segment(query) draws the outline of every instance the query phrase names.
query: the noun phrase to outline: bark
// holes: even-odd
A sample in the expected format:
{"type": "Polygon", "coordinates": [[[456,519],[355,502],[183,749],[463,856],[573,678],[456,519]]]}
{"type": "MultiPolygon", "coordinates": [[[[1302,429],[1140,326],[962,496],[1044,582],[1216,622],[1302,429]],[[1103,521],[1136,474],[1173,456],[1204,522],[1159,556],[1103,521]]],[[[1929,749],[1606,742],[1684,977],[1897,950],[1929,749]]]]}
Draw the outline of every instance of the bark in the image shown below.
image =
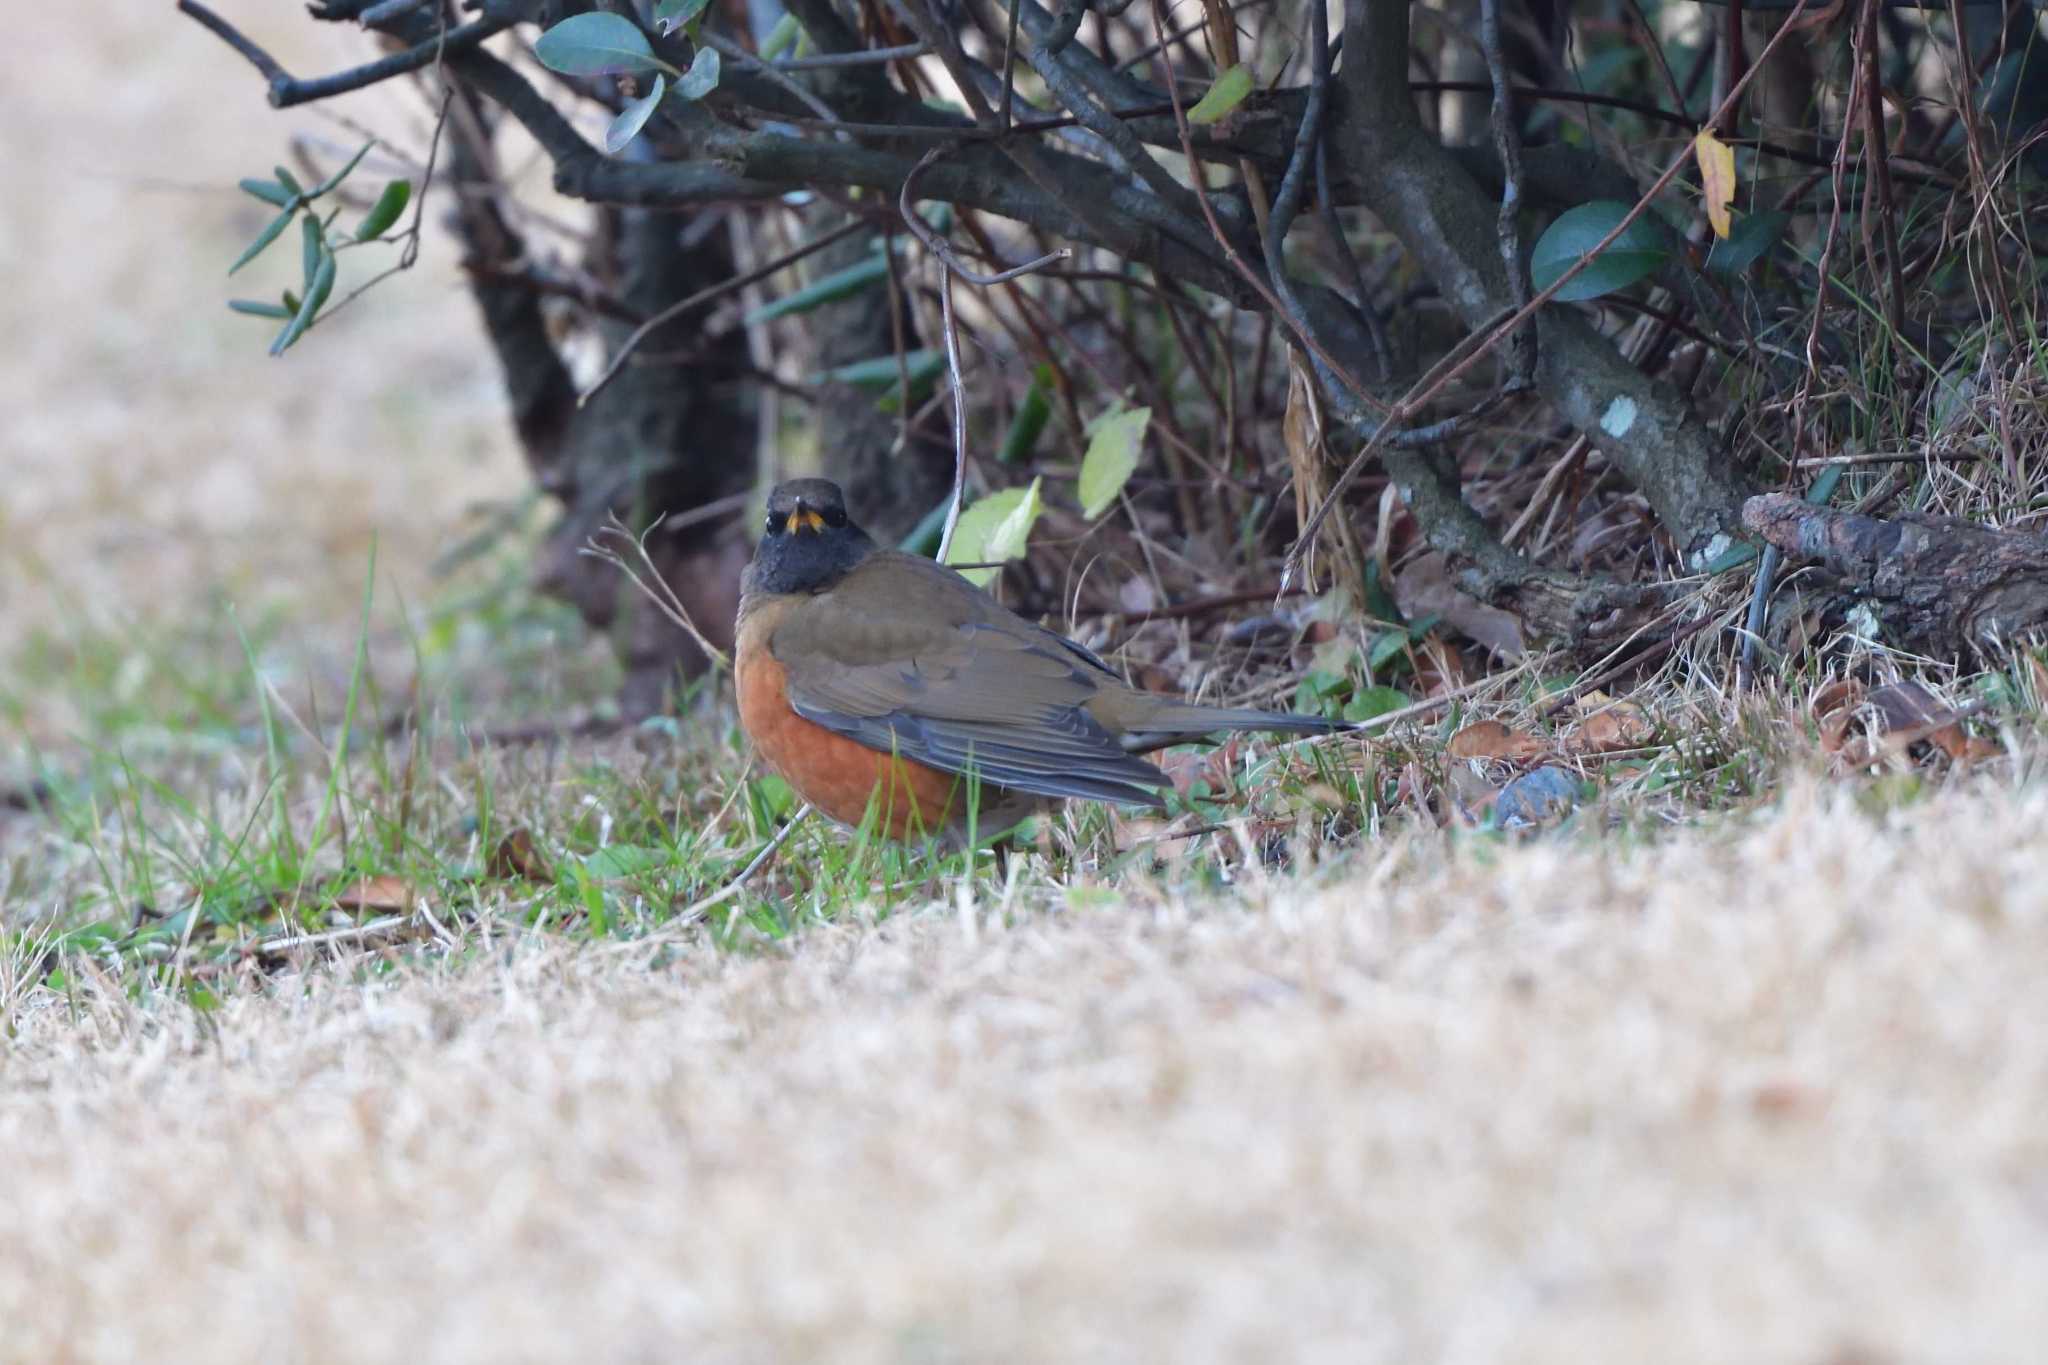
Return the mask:
{"type": "Polygon", "coordinates": [[[1786,493],[1752,497],[1744,507],[1747,528],[1788,554],[1819,563],[1875,609],[1889,641],[1941,656],[1974,649],[1990,649],[2048,625],[2048,537],[1995,530],[1959,520],[1911,514],[1887,521],[1817,506],[1786,493]]]}
{"type": "MultiPolygon", "coordinates": [[[[746,487],[752,481],[755,411],[734,372],[747,361],[744,334],[736,330],[707,344],[693,363],[630,366],[588,405],[578,408],[575,388],[549,333],[540,293],[525,282],[526,245],[495,205],[497,189],[488,109],[469,96],[452,134],[451,170],[462,191],[454,197],[475,299],[501,369],[518,436],[536,483],[563,506],[534,567],[536,586],[575,605],[591,624],[611,629],[626,673],[621,705],[629,715],[653,711],[678,668],[694,675],[710,664],[695,644],[644,603],[612,568],[577,552],[612,514],[639,528],[661,515],[684,512],[746,487]]],[[[606,209],[589,269],[615,282],[617,297],[631,313],[646,315],[735,272],[721,232],[710,232],[695,246],[685,246],[686,215],[643,208],[606,209]]],[[[746,544],[729,517],[653,535],[649,555],[706,635],[722,648],[729,644],[746,544]]],[[[688,319],[648,336],[641,350],[649,356],[695,348],[699,335],[688,319]]],[[[615,346],[631,324],[608,319],[600,325],[615,346]]]]}

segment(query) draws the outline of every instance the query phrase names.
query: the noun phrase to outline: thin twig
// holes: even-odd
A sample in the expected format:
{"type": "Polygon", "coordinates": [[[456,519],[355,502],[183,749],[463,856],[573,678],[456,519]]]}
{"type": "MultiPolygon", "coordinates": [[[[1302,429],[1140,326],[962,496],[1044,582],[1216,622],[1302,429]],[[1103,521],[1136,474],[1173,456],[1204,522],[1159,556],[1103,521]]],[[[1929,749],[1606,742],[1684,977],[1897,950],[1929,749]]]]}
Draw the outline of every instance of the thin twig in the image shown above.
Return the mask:
{"type": "Polygon", "coordinates": [[[856,218],[761,266],[690,295],[649,318],[624,339],[594,383],[578,397],[578,408],[586,405],[613,381],[631,355],[651,333],[692,310],[766,278],[856,232],[869,227],[865,220],[856,218]]]}
{"type": "Polygon", "coordinates": [[[363,88],[436,64],[445,56],[474,48],[513,25],[515,19],[505,14],[488,14],[401,52],[327,76],[301,80],[292,76],[280,63],[229,23],[197,0],[178,0],[178,9],[207,28],[257,68],[267,82],[269,102],[278,109],[314,102],[363,88]]]}
{"type": "Polygon", "coordinates": [[[249,39],[230,23],[196,0],[178,0],[177,10],[192,18],[217,36],[258,70],[273,89],[292,83],[294,78],[260,46],[249,39]]]}
{"type": "Polygon", "coordinates": [[[845,68],[914,59],[930,54],[930,46],[922,41],[908,44],[840,53],[815,53],[808,56],[783,59],[764,64],[774,70],[789,72],[845,68]]]}
{"type": "Polygon", "coordinates": [[[998,113],[1000,129],[1006,133],[1012,128],[1015,90],[1013,74],[1021,0],[1010,0],[1008,8],[1008,22],[1000,72],[1003,88],[998,113]]]}
{"type": "Polygon", "coordinates": [[[1867,0],[1858,43],[1863,92],[1862,111],[1865,128],[1864,154],[1871,165],[1871,187],[1876,193],[1878,225],[1889,276],[1885,315],[1895,339],[1903,335],[1905,291],[1903,269],[1896,233],[1896,213],[1883,108],[1883,95],[1878,66],[1877,0],[1867,0]]]}
{"type": "MultiPolygon", "coordinates": [[[[1291,577],[1324,520],[1372,456],[1405,421],[1530,318],[1635,223],[1670,181],[1694,158],[1690,142],[1606,235],[1550,284],[1500,322],[1475,329],[1474,343],[1456,364],[1441,366],[1410,389],[1395,405],[1335,483],[1299,534],[1288,556],[1283,577],[1291,577]]],[[[1723,112],[1739,100],[1749,81],[1762,69],[1777,44],[1796,29],[1796,21],[1813,0],[1798,0],[1790,16],[1732,88],[1708,123],[1717,124],[1723,112]]]]}
{"type": "Polygon", "coordinates": [[[1070,247],[1062,247],[1024,264],[991,274],[980,274],[964,264],[948,242],[913,211],[916,182],[921,174],[943,156],[959,148],[956,142],[929,150],[905,178],[899,194],[898,209],[905,225],[919,241],[936,255],[948,271],[975,285],[984,287],[1005,283],[1070,258],[1074,253],[1070,247]]]}
{"type": "Polygon", "coordinates": [[[816,94],[776,65],[767,62],[733,42],[704,28],[699,31],[699,41],[743,68],[757,72],[811,110],[843,138],[848,135],[838,128],[839,116],[816,94]]]}
{"type": "Polygon", "coordinates": [[[411,224],[403,234],[404,244],[398,261],[355,288],[321,314],[321,322],[331,318],[384,281],[416,266],[423,240],[423,218],[443,138],[455,97],[454,87],[444,79],[442,102],[436,121],[418,193],[413,198],[411,224]]]}
{"type": "MultiPolygon", "coordinates": [[[[1191,194],[1213,237],[1229,263],[1262,298],[1275,315],[1283,319],[1314,358],[1367,408],[1384,411],[1384,405],[1365,385],[1337,361],[1298,309],[1291,308],[1244,258],[1221,225],[1207,194],[1198,189],[1191,194]]],[[[1182,150],[1190,164],[1197,164],[1191,130],[1176,83],[1169,79],[1167,86],[1182,150]]],[[[1152,14],[1155,32],[1163,42],[1164,30],[1159,4],[1154,4],[1152,14]]]]}
{"type": "Polygon", "coordinates": [[[946,562],[962,508],[967,457],[964,380],[961,371],[957,326],[952,302],[952,271],[942,260],[940,290],[943,330],[952,408],[952,432],[955,450],[955,465],[948,508],[936,557],[941,564],[946,562]]]}
{"type": "Polygon", "coordinates": [[[400,914],[387,916],[358,925],[317,933],[278,936],[255,943],[246,951],[246,955],[273,956],[292,950],[371,938],[403,928],[412,921],[412,916],[400,914]]]}
{"type": "Polygon", "coordinates": [[[669,620],[687,633],[703,653],[720,668],[731,671],[732,663],[728,655],[709,641],[693,622],[682,602],[654,564],[646,549],[646,541],[663,523],[659,517],[637,538],[614,513],[607,516],[607,525],[592,535],[577,553],[604,561],[619,569],[669,620]],[[637,566],[604,542],[606,537],[630,545],[638,561],[637,566]]]}
{"type": "MultiPolygon", "coordinates": [[[[1521,199],[1522,164],[1521,143],[1502,38],[1500,16],[1501,0],[1481,0],[1481,41],[1493,85],[1491,120],[1496,151],[1501,163],[1503,185],[1496,231],[1511,303],[1519,309],[1527,304],[1531,293],[1530,280],[1521,255],[1518,218],[1521,199]]],[[[1533,319],[1511,335],[1507,350],[1505,385],[1511,392],[1533,387],[1536,358],[1537,334],[1533,319]]]]}
{"type": "Polygon", "coordinates": [[[735,896],[752,876],[780,849],[814,810],[813,804],[805,802],[749,863],[719,891],[688,906],[675,917],[680,921],[686,922],[735,896]]]}
{"type": "Polygon", "coordinates": [[[985,276],[966,267],[941,234],[936,232],[914,212],[916,182],[920,173],[960,145],[956,142],[930,149],[906,177],[899,192],[898,209],[905,226],[933,253],[941,268],[940,300],[952,411],[952,429],[955,452],[954,476],[937,558],[945,563],[962,509],[967,461],[965,394],[952,289],[955,274],[982,287],[1006,283],[1072,256],[1072,249],[1063,247],[1026,264],[985,276]]]}

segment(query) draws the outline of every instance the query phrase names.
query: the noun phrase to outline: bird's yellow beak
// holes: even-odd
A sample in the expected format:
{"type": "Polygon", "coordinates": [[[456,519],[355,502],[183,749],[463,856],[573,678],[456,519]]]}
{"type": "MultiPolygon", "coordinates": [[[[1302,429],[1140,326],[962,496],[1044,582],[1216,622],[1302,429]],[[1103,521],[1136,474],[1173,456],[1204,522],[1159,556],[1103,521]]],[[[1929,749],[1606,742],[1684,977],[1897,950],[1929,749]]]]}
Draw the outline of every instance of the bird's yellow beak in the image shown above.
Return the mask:
{"type": "Polygon", "coordinates": [[[818,512],[801,503],[786,518],[786,530],[792,534],[805,529],[812,532],[821,532],[824,528],[824,520],[818,512]]]}

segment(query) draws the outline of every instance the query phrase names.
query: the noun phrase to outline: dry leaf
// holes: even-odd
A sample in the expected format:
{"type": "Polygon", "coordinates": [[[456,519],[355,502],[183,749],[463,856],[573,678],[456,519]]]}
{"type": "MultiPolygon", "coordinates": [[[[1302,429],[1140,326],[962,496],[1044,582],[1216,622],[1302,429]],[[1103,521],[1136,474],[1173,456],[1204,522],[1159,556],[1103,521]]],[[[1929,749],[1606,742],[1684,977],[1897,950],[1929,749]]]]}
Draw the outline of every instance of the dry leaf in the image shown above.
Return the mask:
{"type": "Polygon", "coordinates": [[[1646,747],[1654,738],[1654,726],[1642,707],[1631,701],[1612,704],[1585,717],[1571,735],[1570,748],[1583,754],[1598,754],[1646,747]]]}
{"type": "Polygon", "coordinates": [[[395,876],[381,875],[362,879],[335,897],[335,905],[343,910],[394,912],[409,910],[417,898],[417,891],[405,880],[395,876]]]}
{"type": "Polygon", "coordinates": [[[1427,634],[1418,651],[1415,666],[1413,692],[1418,698],[1434,697],[1457,689],[1469,683],[1469,674],[1461,652],[1444,639],[1440,632],[1433,630],[1427,634]]]}
{"type": "Polygon", "coordinates": [[[553,881],[553,874],[546,860],[539,852],[529,831],[522,827],[513,830],[500,841],[487,862],[487,872],[492,878],[515,879],[544,883],[553,881]]]}
{"type": "Polygon", "coordinates": [[[1943,722],[1955,713],[1918,682],[1906,681],[1882,686],[1869,693],[1867,704],[1881,720],[1883,730],[1889,732],[1943,722]]]}
{"type": "Polygon", "coordinates": [[[1916,745],[1927,742],[1961,766],[2003,755],[2002,745],[1969,735],[1961,723],[1965,713],[1945,703],[1918,682],[1906,681],[1882,686],[1865,695],[1858,684],[1843,682],[1830,685],[1817,695],[1813,708],[1820,725],[1822,747],[1847,768],[1860,768],[1903,758],[1916,745]],[[1869,732],[1852,738],[1851,730],[1861,722],[1869,732]]]}
{"type": "Polygon", "coordinates": [[[1816,692],[1808,708],[1817,725],[1821,747],[1829,755],[1837,754],[1843,747],[1857,708],[1863,698],[1865,689],[1860,682],[1844,679],[1826,684],[1816,692]]]}
{"type": "Polygon", "coordinates": [[[1695,138],[1695,154],[1701,171],[1702,193],[1710,223],[1717,237],[1726,239],[1731,231],[1730,207],[1737,189],[1734,150],[1717,138],[1710,128],[1703,128],[1695,138]]]}
{"type": "Polygon", "coordinates": [[[1448,752],[1451,757],[1461,759],[1485,759],[1507,761],[1526,761],[1542,757],[1549,753],[1549,745],[1540,737],[1524,731],[1513,730],[1502,722],[1490,720],[1472,722],[1455,734],[1449,742],[1448,752]]]}
{"type": "Polygon", "coordinates": [[[1448,625],[1507,660],[1519,658],[1527,649],[1518,618],[1505,611],[1490,607],[1463,593],[1451,582],[1445,556],[1433,552],[1418,557],[1395,576],[1391,592],[1403,616],[1410,621],[1437,614],[1448,625]]]}

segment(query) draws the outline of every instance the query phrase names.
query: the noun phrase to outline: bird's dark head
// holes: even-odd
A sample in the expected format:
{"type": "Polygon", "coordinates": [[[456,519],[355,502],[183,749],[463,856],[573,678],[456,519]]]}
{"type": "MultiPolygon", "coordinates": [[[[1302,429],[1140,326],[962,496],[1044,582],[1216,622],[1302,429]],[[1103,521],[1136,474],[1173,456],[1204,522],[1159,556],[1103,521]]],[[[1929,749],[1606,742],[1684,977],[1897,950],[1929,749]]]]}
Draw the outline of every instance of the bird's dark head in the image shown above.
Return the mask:
{"type": "Polygon", "coordinates": [[[769,496],[762,538],[758,543],[749,576],[752,590],[778,594],[821,591],[839,580],[876,549],[874,541],[848,518],[841,488],[824,479],[796,479],[779,484],[769,496]]]}

